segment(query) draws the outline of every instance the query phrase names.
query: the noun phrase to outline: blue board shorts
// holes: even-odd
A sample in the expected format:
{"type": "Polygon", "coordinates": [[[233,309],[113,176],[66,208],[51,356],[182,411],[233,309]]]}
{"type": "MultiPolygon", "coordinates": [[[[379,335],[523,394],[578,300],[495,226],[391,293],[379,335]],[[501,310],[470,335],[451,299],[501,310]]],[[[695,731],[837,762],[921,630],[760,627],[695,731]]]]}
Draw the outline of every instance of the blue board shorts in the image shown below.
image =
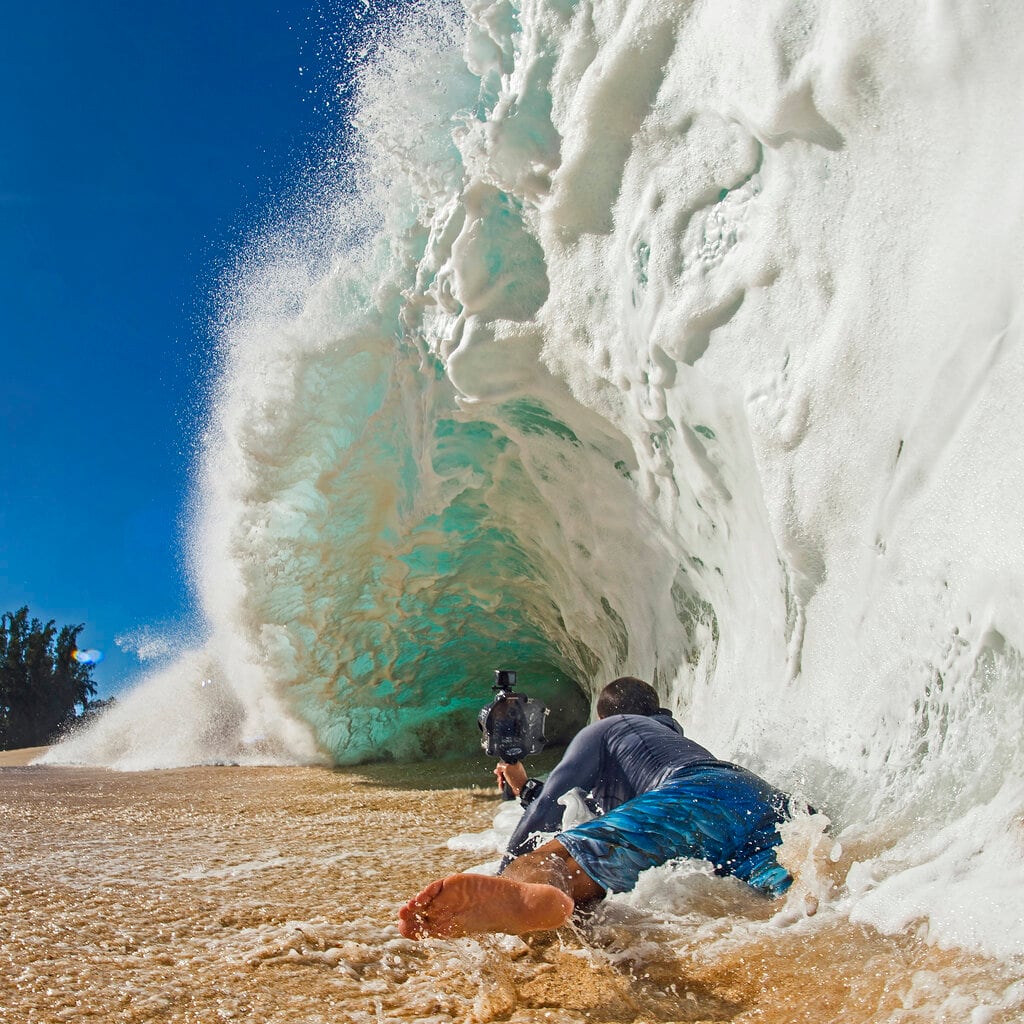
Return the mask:
{"type": "Polygon", "coordinates": [[[557,838],[586,873],[606,891],[623,892],[633,889],[642,870],[682,858],[710,860],[717,874],[736,876],[770,897],[781,895],[793,882],[789,874],[776,860],[774,848],[782,842],[776,826],[789,818],[788,797],[745,769],[724,763],[698,765],[683,769],[655,790],[632,799],[604,815],[559,834],[557,838]]]}

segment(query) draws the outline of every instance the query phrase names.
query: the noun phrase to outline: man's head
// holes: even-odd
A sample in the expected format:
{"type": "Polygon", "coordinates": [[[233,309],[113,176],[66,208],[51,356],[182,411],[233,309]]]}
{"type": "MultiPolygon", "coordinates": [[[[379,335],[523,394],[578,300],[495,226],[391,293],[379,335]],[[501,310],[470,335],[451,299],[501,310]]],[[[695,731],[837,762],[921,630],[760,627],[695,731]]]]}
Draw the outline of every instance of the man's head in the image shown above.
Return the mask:
{"type": "Polygon", "coordinates": [[[648,716],[656,714],[660,708],[660,703],[656,692],[652,686],[645,681],[632,677],[621,677],[607,684],[600,693],[597,704],[597,714],[600,719],[619,714],[631,714],[648,716]]]}

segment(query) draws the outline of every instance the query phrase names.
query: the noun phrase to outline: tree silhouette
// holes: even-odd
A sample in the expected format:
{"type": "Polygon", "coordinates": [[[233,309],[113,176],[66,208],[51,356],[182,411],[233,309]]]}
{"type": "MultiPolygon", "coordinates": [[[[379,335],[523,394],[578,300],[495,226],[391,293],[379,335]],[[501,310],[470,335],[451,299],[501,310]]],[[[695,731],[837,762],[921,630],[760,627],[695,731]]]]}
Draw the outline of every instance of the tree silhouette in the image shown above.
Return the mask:
{"type": "Polygon", "coordinates": [[[93,665],[76,661],[77,638],[85,625],[64,626],[58,631],[53,620],[44,625],[39,619],[29,617],[28,606],[0,616],[0,750],[45,744],[51,741],[76,718],[76,705],[85,711],[97,690],[91,676],[93,665]]]}

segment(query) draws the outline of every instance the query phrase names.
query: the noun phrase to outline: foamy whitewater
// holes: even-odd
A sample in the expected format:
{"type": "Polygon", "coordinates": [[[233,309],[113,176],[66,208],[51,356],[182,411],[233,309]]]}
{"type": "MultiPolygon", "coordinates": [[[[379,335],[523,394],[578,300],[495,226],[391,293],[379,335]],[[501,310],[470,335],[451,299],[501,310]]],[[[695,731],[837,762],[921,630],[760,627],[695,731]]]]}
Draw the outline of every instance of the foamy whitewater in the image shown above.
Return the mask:
{"type": "Polygon", "coordinates": [[[360,68],[352,153],[314,178],[303,213],[252,244],[225,293],[222,373],[199,475],[193,561],[210,632],[207,645],[147,682],[88,732],[51,753],[50,760],[139,767],[221,760],[348,763],[471,751],[493,667],[518,667],[524,689],[553,706],[550,734],[565,737],[586,720],[594,692],[624,672],[650,678],[696,740],[806,796],[832,820],[831,842],[863,848],[828,910],[892,934],[909,928],[932,943],[1005,957],[1024,954],[1024,701],[1024,402],[1024,8],[1012,1],[689,2],[685,0],[466,0],[464,8],[418,6],[360,68]]]}

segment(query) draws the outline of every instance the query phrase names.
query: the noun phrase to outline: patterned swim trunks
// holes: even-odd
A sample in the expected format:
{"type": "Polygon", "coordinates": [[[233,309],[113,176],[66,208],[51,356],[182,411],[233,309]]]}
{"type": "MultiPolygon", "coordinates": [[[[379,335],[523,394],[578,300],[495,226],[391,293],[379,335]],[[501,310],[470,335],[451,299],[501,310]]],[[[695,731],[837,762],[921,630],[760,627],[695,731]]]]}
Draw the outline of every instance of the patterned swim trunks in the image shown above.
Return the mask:
{"type": "Polygon", "coordinates": [[[606,891],[623,892],[633,889],[642,870],[681,858],[710,860],[719,875],[734,875],[772,898],[786,892],[793,879],[776,860],[774,849],[782,841],[776,826],[789,818],[787,796],[745,769],[721,762],[685,768],[657,789],[634,798],[605,814],[556,836],[586,873],[606,891]]]}

